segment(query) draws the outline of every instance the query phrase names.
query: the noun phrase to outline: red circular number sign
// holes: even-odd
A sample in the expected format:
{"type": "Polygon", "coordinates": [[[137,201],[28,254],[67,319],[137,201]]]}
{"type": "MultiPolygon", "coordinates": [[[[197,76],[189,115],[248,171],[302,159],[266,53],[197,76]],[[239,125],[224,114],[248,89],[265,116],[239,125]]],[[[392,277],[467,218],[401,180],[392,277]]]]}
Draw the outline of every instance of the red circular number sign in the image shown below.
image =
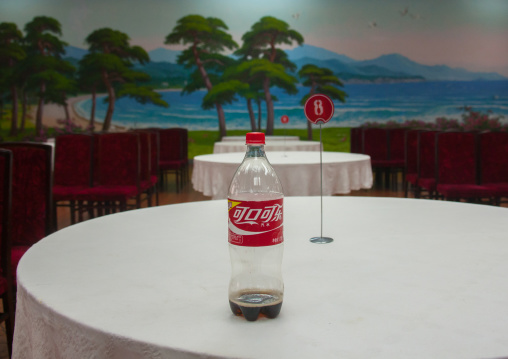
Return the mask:
{"type": "Polygon", "coordinates": [[[308,98],[304,106],[305,115],[309,121],[315,124],[320,123],[327,123],[332,117],[334,113],[334,105],[332,100],[328,96],[321,94],[317,94],[308,98]]]}
{"type": "Polygon", "coordinates": [[[287,115],[283,115],[281,118],[281,123],[286,124],[289,122],[289,117],[287,115]]]}

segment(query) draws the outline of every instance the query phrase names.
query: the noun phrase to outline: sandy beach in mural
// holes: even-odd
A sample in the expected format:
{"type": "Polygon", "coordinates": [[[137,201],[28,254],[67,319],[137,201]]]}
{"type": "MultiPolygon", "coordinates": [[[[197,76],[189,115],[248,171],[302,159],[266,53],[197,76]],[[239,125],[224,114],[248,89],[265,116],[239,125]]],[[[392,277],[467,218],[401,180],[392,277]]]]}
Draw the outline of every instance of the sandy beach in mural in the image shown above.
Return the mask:
{"type": "MultiPolygon", "coordinates": [[[[63,106],[52,103],[48,104],[45,104],[43,112],[43,126],[51,128],[60,128],[65,126],[57,122],[65,119],[65,110],[63,106]]],[[[84,129],[88,128],[90,123],[89,119],[78,114],[74,107],[76,103],[90,98],[92,95],[83,95],[74,97],[68,99],[69,108],[71,120],[73,123],[84,129]]],[[[31,116],[31,120],[34,121],[36,114],[37,107],[32,105],[30,114],[31,116]]],[[[95,130],[98,131],[102,130],[102,123],[98,122],[96,117],[95,124],[95,130]]],[[[122,127],[112,125],[112,130],[122,130],[122,127]]]]}

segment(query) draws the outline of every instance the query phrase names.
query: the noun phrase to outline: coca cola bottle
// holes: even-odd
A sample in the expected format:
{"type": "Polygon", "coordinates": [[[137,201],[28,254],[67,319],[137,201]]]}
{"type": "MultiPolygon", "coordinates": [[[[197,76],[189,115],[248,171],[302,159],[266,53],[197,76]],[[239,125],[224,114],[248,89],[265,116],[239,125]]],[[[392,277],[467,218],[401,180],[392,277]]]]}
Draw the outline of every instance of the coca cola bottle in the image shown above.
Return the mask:
{"type": "Polygon", "coordinates": [[[264,150],[265,138],[264,133],[251,132],[246,135],[247,150],[243,161],[237,170],[230,185],[228,197],[228,238],[232,271],[229,287],[229,301],[231,309],[235,315],[243,315],[248,321],[255,321],[260,314],[273,319],[279,314],[282,305],[284,288],[281,269],[283,250],[283,193],[282,186],[274,170],[266,158],[264,150]]]}

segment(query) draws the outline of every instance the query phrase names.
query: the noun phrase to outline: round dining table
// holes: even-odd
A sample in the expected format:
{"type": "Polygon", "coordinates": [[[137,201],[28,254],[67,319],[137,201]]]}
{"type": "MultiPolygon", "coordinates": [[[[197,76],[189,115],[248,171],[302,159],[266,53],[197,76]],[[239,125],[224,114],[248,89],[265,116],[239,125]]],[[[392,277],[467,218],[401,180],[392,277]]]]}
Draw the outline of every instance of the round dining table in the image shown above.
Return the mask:
{"type": "MultiPolygon", "coordinates": [[[[265,151],[319,151],[321,147],[319,141],[271,141],[267,140],[265,147],[265,151]]],[[[214,145],[213,153],[218,153],[241,152],[246,150],[245,138],[243,141],[235,141],[215,142],[214,145]]]]}
{"type": "Polygon", "coordinates": [[[321,232],[320,200],[314,197],[289,197],[284,199],[284,254],[282,267],[285,289],[281,313],[276,319],[260,318],[253,323],[232,314],[227,300],[230,265],[227,238],[227,204],[225,200],[197,202],[140,209],[105,216],[73,225],[52,234],[31,247],[20,261],[17,273],[18,286],[13,358],[123,358],[346,358],[499,358],[508,356],[508,287],[505,282],[508,271],[508,208],[433,200],[342,196],[323,198],[323,234],[335,240],[330,244],[315,244],[308,240],[321,232]]]}
{"type": "MultiPolygon", "coordinates": [[[[317,196],[321,194],[320,158],[320,152],[306,151],[272,152],[266,151],[267,158],[276,172],[283,186],[284,194],[288,196],[317,196]]],[[[369,155],[338,152],[322,152],[322,169],[323,173],[322,180],[323,195],[346,194],[354,190],[367,189],[372,187],[373,179],[371,163],[369,155]]],[[[193,188],[206,196],[210,196],[214,199],[226,198],[229,186],[233,175],[245,156],[245,152],[229,153],[202,155],[194,157],[192,177],[193,188]]]]}

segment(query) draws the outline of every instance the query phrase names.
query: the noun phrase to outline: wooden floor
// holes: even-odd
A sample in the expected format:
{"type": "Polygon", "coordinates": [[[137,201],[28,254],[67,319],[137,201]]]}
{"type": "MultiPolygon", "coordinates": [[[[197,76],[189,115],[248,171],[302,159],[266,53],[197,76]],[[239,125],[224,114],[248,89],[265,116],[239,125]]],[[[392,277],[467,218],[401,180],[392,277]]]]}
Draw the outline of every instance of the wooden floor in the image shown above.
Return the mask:
{"type": "MultiPolygon", "coordinates": [[[[180,192],[177,192],[175,183],[174,176],[168,176],[164,185],[159,194],[159,205],[164,205],[198,201],[206,201],[212,198],[205,196],[201,193],[194,190],[190,182],[186,184],[180,192]]],[[[404,193],[400,179],[398,185],[393,189],[386,189],[375,186],[374,188],[366,190],[353,191],[346,196],[360,196],[383,197],[404,197],[404,193]]],[[[65,228],[71,224],[70,216],[68,208],[62,207],[57,210],[58,224],[58,229],[65,228]]],[[[5,327],[0,325],[0,359],[8,359],[5,335],[5,327]]],[[[142,206],[146,208],[146,202],[143,202],[142,206]]],[[[508,204],[503,204],[503,207],[508,207],[508,204]]],[[[410,192],[409,197],[413,197],[410,192]]]]}

